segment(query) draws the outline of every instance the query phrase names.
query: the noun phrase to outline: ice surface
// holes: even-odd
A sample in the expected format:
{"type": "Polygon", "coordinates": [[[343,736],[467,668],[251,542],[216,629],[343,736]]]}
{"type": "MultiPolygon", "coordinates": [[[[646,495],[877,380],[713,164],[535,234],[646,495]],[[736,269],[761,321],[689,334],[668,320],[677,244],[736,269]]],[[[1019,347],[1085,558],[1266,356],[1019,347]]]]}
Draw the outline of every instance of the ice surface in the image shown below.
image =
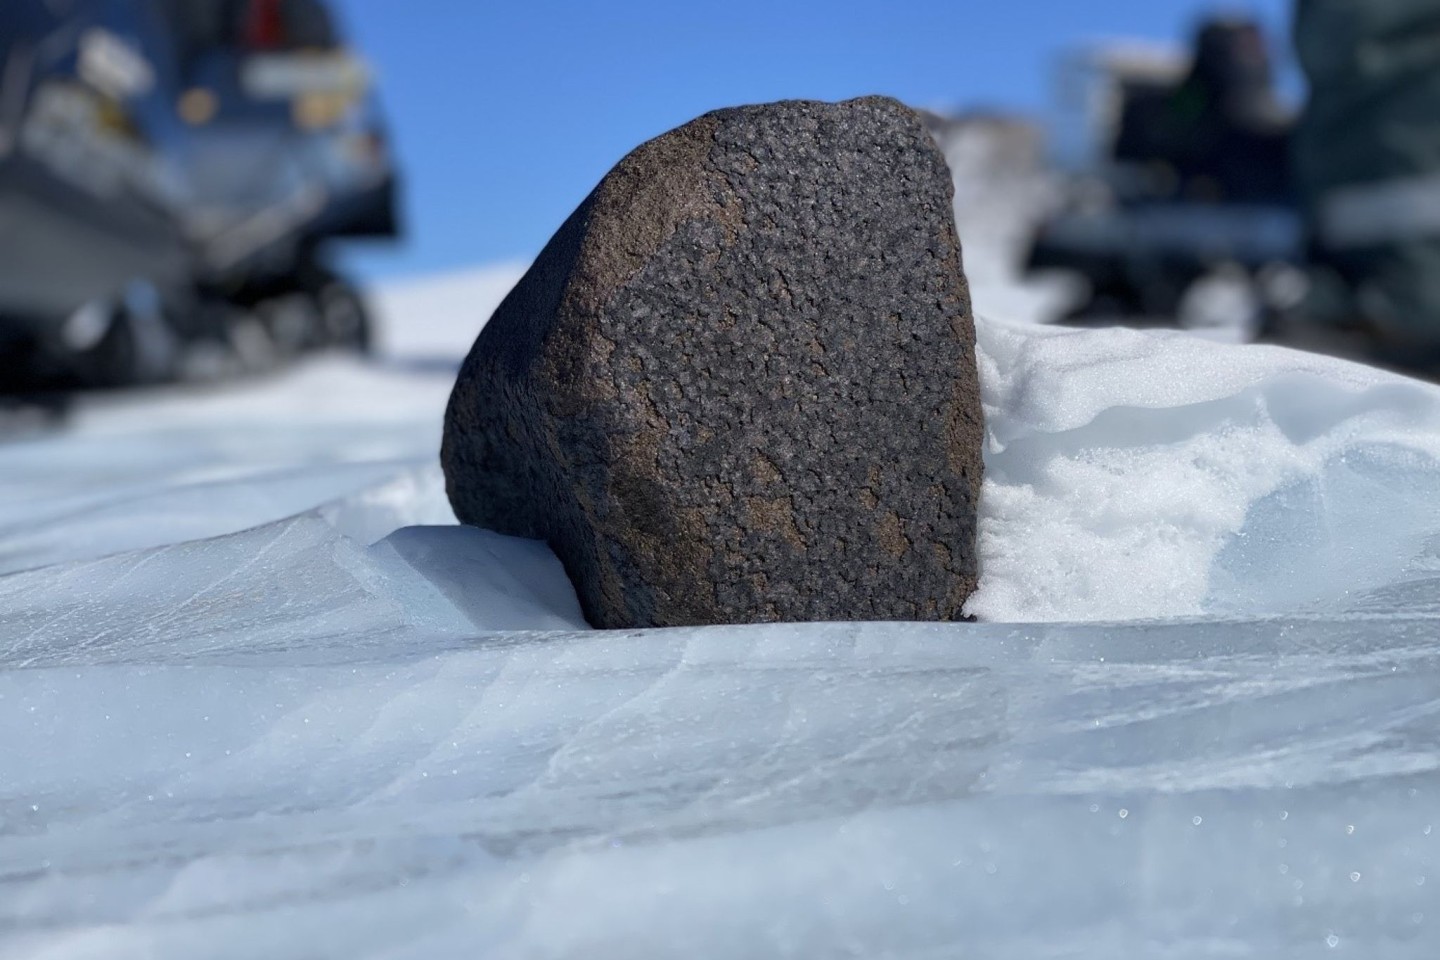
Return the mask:
{"type": "MultiPolygon", "coordinates": [[[[388,365],[367,367],[327,358],[284,378],[204,393],[163,390],[130,401],[82,404],[62,433],[13,441],[0,449],[0,573],[229,533],[299,513],[350,493],[373,491],[375,497],[434,465],[441,429],[436,414],[448,397],[448,381],[438,373],[421,374],[388,365]]],[[[426,498],[404,490],[390,501],[401,513],[396,524],[453,522],[441,488],[426,498]]],[[[434,477],[411,480],[435,486],[434,477]]]]}
{"type": "MultiPolygon", "coordinates": [[[[209,589],[231,629],[221,638],[197,633],[211,618],[168,617],[93,647],[55,610],[29,643],[0,650],[0,770],[0,955],[13,956],[931,956],[965,952],[1001,956],[1310,956],[1334,937],[1350,956],[1433,956],[1440,865],[1436,621],[1395,616],[1096,627],[828,625],[647,632],[472,635],[405,623],[404,586],[367,582],[320,528],[299,524],[266,536],[292,540],[234,586],[255,598],[289,581],[304,552],[316,553],[302,603],[271,602],[266,623],[223,583],[209,589]]],[[[165,580],[183,563],[161,552],[146,575],[165,580]]]]}
{"type": "MultiPolygon", "coordinates": [[[[1440,939],[1440,409],[1434,388],[1340,362],[1164,335],[979,324],[989,429],[977,625],[842,624],[601,633],[586,629],[559,565],[543,546],[452,526],[435,457],[442,408],[460,356],[516,272],[509,268],[385,292],[390,352],[372,365],[327,358],[265,383],[82,404],[64,429],[0,448],[0,579],[0,958],[583,956],[1435,957],[1440,939]]],[[[976,302],[1019,303],[1004,287],[976,302]]]]}
{"type": "MultiPolygon", "coordinates": [[[[371,511],[380,513],[361,535],[368,543],[403,525],[455,522],[434,471],[442,427],[441,416],[458,366],[480,328],[524,268],[505,265],[434,280],[406,282],[378,292],[375,305],[385,350],[378,361],[363,365],[337,358],[323,358],[280,378],[205,390],[153,390],[132,398],[83,401],[61,434],[11,441],[0,452],[0,573],[230,533],[291,516],[353,493],[371,491],[371,511]]],[[[365,505],[352,503],[352,520],[365,505]]]]}

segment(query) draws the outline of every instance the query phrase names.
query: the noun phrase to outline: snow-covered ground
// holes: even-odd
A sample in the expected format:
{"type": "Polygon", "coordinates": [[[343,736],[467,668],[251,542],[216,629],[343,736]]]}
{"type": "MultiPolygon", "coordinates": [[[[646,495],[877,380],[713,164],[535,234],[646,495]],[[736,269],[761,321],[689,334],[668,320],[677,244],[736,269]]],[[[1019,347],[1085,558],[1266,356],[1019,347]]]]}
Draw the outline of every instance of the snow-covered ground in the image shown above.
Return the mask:
{"type": "MultiPolygon", "coordinates": [[[[460,356],[520,268],[506,267],[380,291],[387,350],[374,364],[326,358],[264,382],[83,403],[62,429],[0,446],[0,663],[0,957],[996,957],[1436,957],[1440,937],[1440,390],[1338,361],[1153,333],[1069,332],[983,319],[980,363],[990,429],[976,625],[842,624],[601,633],[586,630],[563,572],[545,547],[453,526],[436,460],[443,407],[460,356]]],[[[1044,296],[977,275],[978,311],[1012,317],[1044,296]]]]}

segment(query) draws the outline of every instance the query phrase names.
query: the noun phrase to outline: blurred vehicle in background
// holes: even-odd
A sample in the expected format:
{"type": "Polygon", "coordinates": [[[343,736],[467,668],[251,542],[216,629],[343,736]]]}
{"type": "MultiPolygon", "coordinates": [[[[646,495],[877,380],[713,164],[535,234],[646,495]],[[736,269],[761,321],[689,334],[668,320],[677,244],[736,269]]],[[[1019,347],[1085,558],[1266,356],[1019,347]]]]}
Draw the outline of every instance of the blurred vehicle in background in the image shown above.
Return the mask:
{"type": "Polygon", "coordinates": [[[1281,338],[1328,352],[1342,352],[1432,378],[1440,378],[1440,29],[1440,0],[1390,0],[1384,3],[1357,3],[1352,0],[1297,0],[1294,33],[1297,55],[1309,83],[1310,95],[1296,135],[1296,180],[1310,235],[1311,288],[1301,309],[1282,319],[1281,338]]]}
{"type": "Polygon", "coordinates": [[[1184,326],[1242,325],[1252,334],[1271,305],[1284,305],[1301,295],[1305,233],[1292,182],[1290,140],[1295,118],[1277,97],[1271,58],[1257,23],[1225,17],[1202,24],[1191,54],[1116,44],[1086,51],[1068,60],[1060,80],[1071,116],[1080,118],[1080,145],[1068,144],[1078,167],[1069,179],[1062,207],[1039,227],[1028,256],[1028,270],[1062,269],[1079,273],[1089,282],[1089,294],[1069,318],[1074,321],[1179,323],[1184,326]]]}
{"type": "Polygon", "coordinates": [[[397,233],[394,172],[367,70],[343,42],[329,9],[318,0],[5,0],[0,6],[0,393],[55,386],[94,387],[208,377],[264,367],[307,350],[327,346],[365,349],[369,335],[363,304],[353,287],[326,265],[329,240],[352,237],[391,237],[397,233]]]}

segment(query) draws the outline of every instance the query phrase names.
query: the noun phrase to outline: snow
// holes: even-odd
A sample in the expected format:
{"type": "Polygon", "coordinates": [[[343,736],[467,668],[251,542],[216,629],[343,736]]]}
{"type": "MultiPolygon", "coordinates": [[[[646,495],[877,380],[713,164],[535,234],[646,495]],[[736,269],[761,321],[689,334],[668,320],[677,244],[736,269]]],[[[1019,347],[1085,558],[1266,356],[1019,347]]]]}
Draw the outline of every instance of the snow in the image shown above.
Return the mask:
{"type": "Polygon", "coordinates": [[[81,402],[59,431],[21,436],[0,450],[0,677],[0,958],[582,956],[1434,957],[1440,913],[1440,392],[1411,380],[1289,351],[1130,331],[1063,331],[1004,322],[1029,295],[998,273],[977,276],[982,381],[989,425],[976,624],[818,624],[600,633],[586,629],[560,565],[544,546],[453,526],[436,460],[441,414],[460,356],[519,268],[511,266],[380,291],[387,352],[369,365],[328,357],[263,382],[81,402]]]}
{"type": "Polygon", "coordinates": [[[981,525],[982,584],[970,611],[987,620],[1071,621],[1283,613],[1435,569],[1440,556],[1440,389],[1347,362],[1266,346],[1217,344],[1174,333],[1017,327],[990,322],[980,324],[982,388],[989,433],[981,525]]]}

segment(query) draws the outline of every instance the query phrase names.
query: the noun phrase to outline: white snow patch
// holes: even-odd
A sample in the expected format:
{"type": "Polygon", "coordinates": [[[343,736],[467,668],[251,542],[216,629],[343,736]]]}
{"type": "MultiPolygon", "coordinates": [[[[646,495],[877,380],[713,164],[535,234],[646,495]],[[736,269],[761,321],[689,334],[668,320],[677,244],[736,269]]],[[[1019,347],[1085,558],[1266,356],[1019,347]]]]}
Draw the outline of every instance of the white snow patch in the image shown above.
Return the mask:
{"type": "Polygon", "coordinates": [[[382,328],[381,346],[387,355],[408,358],[463,358],[495,308],[529,267],[527,263],[508,263],[480,269],[384,284],[372,294],[371,301],[382,328]]]}
{"type": "Polygon", "coordinates": [[[1435,387],[1342,361],[1272,347],[1223,345],[1176,334],[1121,330],[1075,331],[980,323],[980,359],[988,438],[980,536],[982,584],[969,609],[987,620],[1106,620],[1279,612],[1384,583],[1414,569],[1429,569],[1440,524],[1440,397],[1435,387]],[[1305,557],[1295,557],[1293,536],[1305,531],[1305,557]]]}

